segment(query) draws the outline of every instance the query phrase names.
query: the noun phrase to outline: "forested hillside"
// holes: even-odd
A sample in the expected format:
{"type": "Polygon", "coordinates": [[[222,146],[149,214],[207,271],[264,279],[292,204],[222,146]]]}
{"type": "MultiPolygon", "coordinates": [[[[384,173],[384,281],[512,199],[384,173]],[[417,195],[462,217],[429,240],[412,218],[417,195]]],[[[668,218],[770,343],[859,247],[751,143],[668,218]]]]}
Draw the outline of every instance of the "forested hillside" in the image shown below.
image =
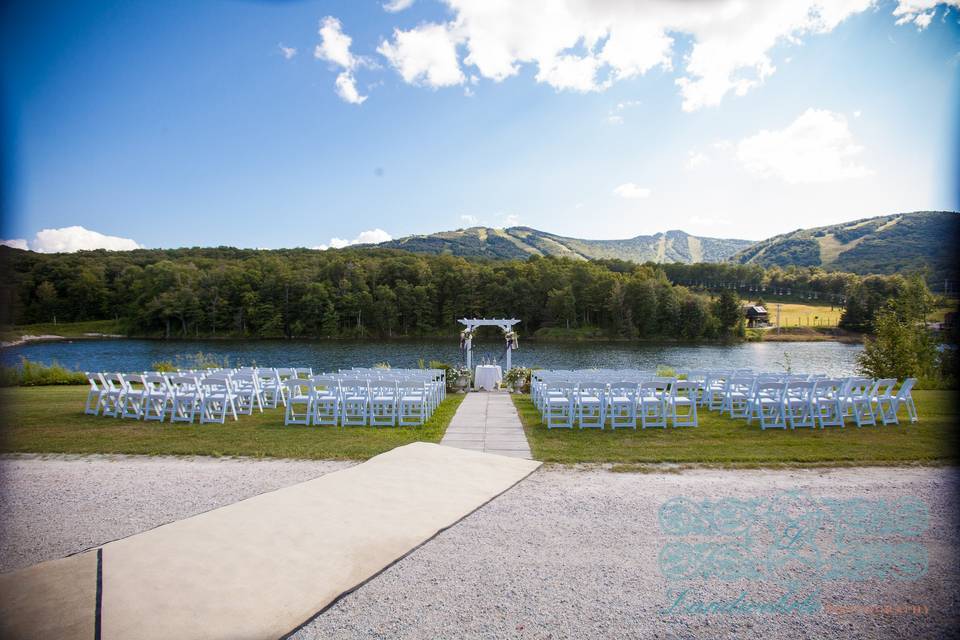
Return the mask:
{"type": "Polygon", "coordinates": [[[821,266],[828,269],[865,274],[891,274],[926,269],[931,283],[956,278],[956,244],[960,234],[960,213],[931,211],[897,214],[859,220],[837,225],[799,230],[757,243],[737,253],[731,261],[762,266],[821,266]]]}
{"type": "Polygon", "coordinates": [[[230,248],[80,252],[67,254],[42,254],[0,246],[0,267],[6,275],[0,295],[3,324],[118,319],[131,335],[168,336],[334,337],[451,335],[460,330],[455,319],[466,316],[515,316],[524,321],[519,330],[527,336],[542,327],[598,327],[608,336],[694,340],[719,338],[735,331],[740,314],[733,289],[745,297],[761,296],[770,287],[841,296],[862,280],[857,276],[799,269],[765,271],[755,266],[721,265],[643,265],[617,260],[588,261],[551,257],[493,261],[421,255],[392,250],[243,250],[230,248]],[[671,278],[697,289],[731,290],[722,303],[717,292],[702,292],[672,283],[671,278]]]}
{"type": "Polygon", "coordinates": [[[753,242],[745,240],[695,237],[680,230],[619,240],[590,240],[565,237],[526,227],[514,227],[503,229],[484,227],[473,227],[465,229],[402,238],[377,245],[382,248],[393,248],[425,254],[508,259],[522,259],[532,255],[564,257],[579,259],[618,259],[636,262],[672,263],[722,262],[753,242]]]}

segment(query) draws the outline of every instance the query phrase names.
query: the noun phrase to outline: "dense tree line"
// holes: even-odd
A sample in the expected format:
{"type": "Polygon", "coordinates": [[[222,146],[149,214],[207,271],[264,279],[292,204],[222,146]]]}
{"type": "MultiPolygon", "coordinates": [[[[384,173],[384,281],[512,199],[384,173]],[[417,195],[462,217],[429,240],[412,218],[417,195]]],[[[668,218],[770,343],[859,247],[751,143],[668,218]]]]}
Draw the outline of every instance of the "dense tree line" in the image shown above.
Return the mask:
{"type": "MultiPolygon", "coordinates": [[[[763,269],[750,265],[640,265],[620,260],[583,261],[550,257],[521,260],[469,260],[457,257],[417,255],[395,250],[341,250],[324,252],[304,249],[261,251],[229,248],[82,252],[70,254],[41,254],[0,247],[0,267],[5,275],[0,296],[1,324],[115,319],[131,334],[173,337],[220,336],[283,337],[383,337],[449,335],[459,330],[456,319],[466,316],[516,316],[522,320],[521,332],[529,335],[542,327],[598,327],[611,336],[694,340],[730,337],[743,330],[737,294],[751,298],[753,287],[760,296],[764,287],[804,288],[843,297],[874,280],[810,269],[763,269]]],[[[877,278],[881,284],[894,281],[890,278],[877,278]]]]}

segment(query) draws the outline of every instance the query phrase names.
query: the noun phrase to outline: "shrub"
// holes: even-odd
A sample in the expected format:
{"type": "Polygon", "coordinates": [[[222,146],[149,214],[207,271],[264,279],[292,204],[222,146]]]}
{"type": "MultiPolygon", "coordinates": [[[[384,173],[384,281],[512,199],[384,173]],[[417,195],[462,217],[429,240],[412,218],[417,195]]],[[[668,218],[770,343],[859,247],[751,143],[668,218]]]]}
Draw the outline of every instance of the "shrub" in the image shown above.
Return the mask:
{"type": "Polygon", "coordinates": [[[83,373],[69,370],[55,362],[48,366],[30,361],[23,356],[19,366],[11,367],[0,367],[0,386],[36,386],[86,384],[87,380],[83,373]]]}

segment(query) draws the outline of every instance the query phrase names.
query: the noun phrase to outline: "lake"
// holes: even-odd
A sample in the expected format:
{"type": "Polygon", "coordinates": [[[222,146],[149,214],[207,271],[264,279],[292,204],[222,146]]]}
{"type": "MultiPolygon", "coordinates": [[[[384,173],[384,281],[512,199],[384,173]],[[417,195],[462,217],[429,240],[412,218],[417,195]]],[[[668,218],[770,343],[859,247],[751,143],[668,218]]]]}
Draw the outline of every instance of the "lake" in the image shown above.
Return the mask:
{"type": "MultiPolygon", "coordinates": [[[[387,362],[396,367],[416,367],[419,360],[438,360],[453,364],[462,362],[457,340],[334,341],[280,340],[241,341],[215,340],[168,341],[133,339],[79,340],[29,344],[0,350],[0,363],[14,365],[24,356],[33,361],[49,364],[55,361],[71,369],[105,371],[110,370],[130,372],[148,370],[158,361],[172,361],[201,352],[233,366],[251,365],[312,367],[317,373],[387,362]]],[[[609,368],[655,369],[659,365],[681,368],[752,368],[756,370],[782,371],[786,352],[794,371],[843,376],[855,373],[855,357],[862,349],[862,345],[827,342],[791,343],[743,343],[732,345],[687,345],[620,342],[540,343],[521,340],[520,349],[513,354],[513,365],[564,369],[609,368]]],[[[479,364],[485,357],[494,360],[503,353],[501,341],[474,342],[474,362],[479,364]]]]}

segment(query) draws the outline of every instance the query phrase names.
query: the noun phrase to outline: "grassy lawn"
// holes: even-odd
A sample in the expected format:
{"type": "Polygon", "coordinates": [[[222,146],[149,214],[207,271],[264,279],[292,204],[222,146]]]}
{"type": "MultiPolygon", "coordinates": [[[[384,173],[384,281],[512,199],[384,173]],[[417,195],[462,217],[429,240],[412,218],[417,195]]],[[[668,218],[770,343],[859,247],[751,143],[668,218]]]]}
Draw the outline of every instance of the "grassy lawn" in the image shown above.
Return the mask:
{"type": "Polygon", "coordinates": [[[914,395],[921,421],[913,425],[903,422],[898,426],[855,427],[849,425],[842,429],[761,430],[755,421],[751,427],[743,420],[733,420],[708,411],[700,411],[698,428],[587,430],[545,429],[529,396],[513,396],[535,459],[560,463],[601,462],[618,463],[620,470],[641,470],[644,463],[698,463],[733,467],[790,466],[895,465],[908,463],[937,464],[956,463],[958,446],[958,414],[952,391],[915,391],[914,395]]]}
{"type": "MultiPolygon", "coordinates": [[[[830,305],[822,305],[781,303],[780,323],[782,327],[810,326],[833,327],[837,326],[843,309],[835,305],[832,311],[830,305]]],[[[774,300],[767,303],[766,308],[769,314],[770,322],[775,324],[777,319],[777,304],[774,300]]]]}
{"type": "Polygon", "coordinates": [[[71,453],[115,453],[161,455],[200,455],[362,460],[414,441],[439,442],[464,395],[449,395],[424,426],[396,428],[382,427],[326,427],[284,426],[283,408],[240,417],[239,421],[223,424],[176,424],[135,421],[84,415],[83,409],[87,388],[82,386],[0,388],[0,402],[4,410],[0,432],[0,452],[71,453]]]}
{"type": "Polygon", "coordinates": [[[0,328],[0,337],[4,340],[16,340],[25,335],[57,335],[65,337],[80,337],[88,333],[97,333],[113,335],[123,333],[118,323],[112,320],[89,321],[66,323],[45,323],[25,325],[8,326],[0,328]]]}

